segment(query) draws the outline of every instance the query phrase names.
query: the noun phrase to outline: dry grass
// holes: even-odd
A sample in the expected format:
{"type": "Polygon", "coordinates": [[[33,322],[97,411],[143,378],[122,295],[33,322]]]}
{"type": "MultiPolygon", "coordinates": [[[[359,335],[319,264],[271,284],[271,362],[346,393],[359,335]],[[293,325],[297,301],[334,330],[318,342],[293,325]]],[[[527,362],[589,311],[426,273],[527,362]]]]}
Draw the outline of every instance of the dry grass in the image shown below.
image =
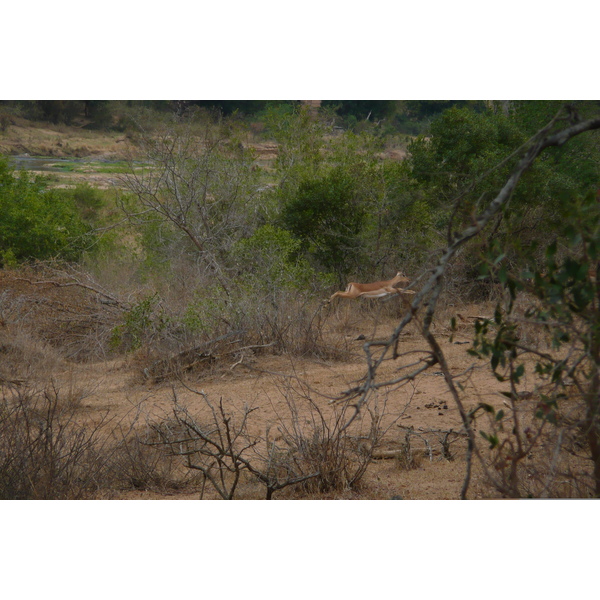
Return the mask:
{"type": "Polygon", "coordinates": [[[0,273],[0,314],[4,325],[13,335],[17,333],[55,348],[62,357],[78,361],[85,361],[106,358],[109,353],[108,341],[122,311],[117,304],[88,288],[86,281],[81,285],[67,273],[45,265],[38,265],[15,270],[3,269],[0,273]]]}
{"type": "Polygon", "coordinates": [[[101,134],[75,126],[59,125],[32,122],[16,116],[11,116],[11,123],[6,129],[0,139],[0,154],[12,155],[25,154],[36,156],[67,157],[67,158],[97,156],[110,157],[116,159],[125,159],[131,149],[124,134],[116,132],[105,132],[101,134]]]}
{"type": "MultiPolygon", "coordinates": [[[[6,401],[22,396],[18,415],[5,408],[6,440],[23,440],[18,455],[38,457],[42,428],[25,438],[15,429],[18,422],[41,423],[40,416],[49,412],[63,434],[62,443],[76,447],[70,454],[94,473],[94,481],[82,485],[82,475],[66,475],[53,480],[40,471],[31,476],[37,482],[29,493],[15,485],[15,494],[40,497],[113,497],[136,493],[198,495],[201,485],[181,460],[156,446],[156,434],[145,424],[104,423],[100,430],[92,417],[109,410],[122,416],[126,395],[154,395],[163,402],[173,385],[181,391],[183,383],[199,382],[218,397],[248,398],[242,390],[256,385],[270,373],[285,371],[285,382],[313,378],[308,388],[276,388],[284,401],[274,410],[263,391],[257,392],[262,414],[255,425],[251,413],[248,437],[257,441],[246,457],[256,470],[241,469],[234,492],[235,498],[264,498],[268,493],[280,498],[315,497],[389,497],[401,491],[404,497],[439,497],[442,492],[420,487],[427,473],[443,469],[460,473],[464,468],[464,437],[443,438],[448,430],[461,428],[457,411],[450,401],[448,411],[438,407],[446,391],[443,378],[424,376],[414,383],[414,403],[407,412],[402,389],[389,392],[395,406],[388,420],[404,415],[401,429],[379,424],[388,432],[379,445],[370,444],[369,414],[364,413],[363,431],[341,428],[351,409],[340,405],[337,413],[328,404],[328,394],[340,394],[362,376],[364,368],[362,347],[365,340],[387,339],[405,309],[392,302],[346,302],[320,309],[317,300],[305,301],[291,296],[273,307],[248,298],[229,313],[215,307],[213,326],[199,333],[181,328],[181,316],[194,293],[193,284],[163,291],[173,304],[159,299],[151,316],[154,324],[141,329],[143,343],[135,352],[113,353],[122,357],[118,368],[83,362],[106,357],[109,334],[127,312],[98,301],[99,295],[86,288],[33,283],[56,278],[56,271],[32,268],[0,272],[0,352],[3,359],[0,369],[6,401]],[[73,384],[93,371],[105,379],[94,391],[95,401],[87,402],[73,384]],[[386,473],[394,483],[379,483],[371,473],[386,473]],[[158,371],[145,380],[140,373],[155,365],[158,371]],[[161,313],[168,317],[166,328],[157,327],[161,313]],[[51,381],[61,381],[52,393],[51,381]],[[213,335],[225,335],[217,344],[213,335]],[[452,444],[446,455],[445,442],[452,444]]],[[[524,463],[520,475],[522,494],[581,497],[589,487],[589,461],[585,461],[585,441],[549,427],[547,436],[524,463]],[[560,440],[562,445],[557,459],[554,453],[560,440]]],[[[440,306],[435,331],[451,358],[452,370],[471,409],[480,399],[502,409],[502,398],[493,392],[499,388],[482,363],[477,370],[461,345],[472,336],[475,317],[493,315],[494,302],[475,305],[440,306]],[[460,314],[455,332],[450,330],[450,318],[460,314]]],[[[417,352],[422,342],[415,325],[400,342],[407,350],[417,352]]],[[[479,478],[472,491],[486,498],[496,493],[479,478]]],[[[383,364],[382,375],[393,375],[399,364],[383,364]]],[[[458,475],[448,496],[457,497],[462,475],[458,475]]],[[[575,432],[577,419],[566,414],[576,425],[565,423],[565,432],[575,432]]],[[[221,425],[234,409],[225,404],[221,425]]],[[[65,473],[78,472],[72,465],[58,469],[65,473]]],[[[218,497],[214,489],[210,493],[206,484],[204,497],[218,497]]],[[[205,426],[204,415],[198,415],[198,424],[205,426]]],[[[525,382],[534,387],[533,375],[525,382]]],[[[532,425],[521,418],[522,427],[532,425]]]]}

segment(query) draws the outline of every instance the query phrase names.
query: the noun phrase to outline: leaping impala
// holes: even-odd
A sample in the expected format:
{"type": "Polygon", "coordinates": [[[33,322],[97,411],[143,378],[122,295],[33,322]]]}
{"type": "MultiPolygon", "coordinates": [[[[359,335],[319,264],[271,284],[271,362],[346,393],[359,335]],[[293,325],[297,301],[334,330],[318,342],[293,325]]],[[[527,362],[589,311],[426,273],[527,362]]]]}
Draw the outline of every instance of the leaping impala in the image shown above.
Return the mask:
{"type": "Polygon", "coordinates": [[[333,294],[325,303],[330,303],[336,297],[350,298],[353,299],[359,297],[377,298],[396,293],[400,295],[405,294],[410,295],[416,292],[395,287],[399,283],[405,286],[410,283],[409,279],[399,271],[393,279],[389,280],[363,284],[353,282],[349,283],[345,291],[339,291],[333,294]]]}

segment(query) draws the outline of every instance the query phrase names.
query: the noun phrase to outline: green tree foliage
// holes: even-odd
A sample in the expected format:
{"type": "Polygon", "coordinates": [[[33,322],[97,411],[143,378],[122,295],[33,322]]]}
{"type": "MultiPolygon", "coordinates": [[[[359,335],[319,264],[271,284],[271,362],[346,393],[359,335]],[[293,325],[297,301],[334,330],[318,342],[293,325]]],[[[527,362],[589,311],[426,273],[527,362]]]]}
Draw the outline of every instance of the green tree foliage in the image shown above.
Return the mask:
{"type": "Polygon", "coordinates": [[[42,177],[33,177],[24,171],[15,176],[7,161],[0,159],[0,251],[3,263],[26,259],[45,259],[57,257],[69,260],[76,260],[89,242],[90,229],[81,218],[74,202],[70,197],[59,190],[50,190],[42,177]]]}
{"type": "Polygon", "coordinates": [[[568,206],[563,206],[560,223],[539,267],[517,273],[508,273],[503,264],[506,248],[498,248],[495,255],[491,253],[485,267],[495,271],[511,296],[507,308],[497,307],[493,321],[478,323],[471,355],[488,358],[496,377],[511,384],[510,392],[504,393],[513,404],[517,398],[516,387],[527,371],[532,370],[540,384],[540,400],[535,409],[533,425],[526,435],[509,425],[502,427],[504,415],[497,416],[492,431],[481,432],[494,449],[493,460],[499,475],[495,485],[507,495],[518,496],[530,494],[526,458],[545,428],[544,439],[548,443],[548,435],[559,435],[554,457],[561,451],[561,460],[554,459],[555,464],[568,462],[568,456],[581,456],[591,461],[591,478],[579,477],[571,485],[577,485],[575,494],[600,496],[600,205],[594,192],[572,198],[568,206]],[[522,331],[524,326],[542,332],[548,343],[540,346],[539,340],[529,341],[522,331]],[[526,303],[524,314],[517,310],[514,301],[520,292],[527,292],[522,301],[526,303]]]}
{"type": "MultiPolygon", "coordinates": [[[[464,213],[470,211],[482,195],[488,194],[498,188],[516,163],[517,157],[512,155],[521,145],[554,117],[561,105],[557,103],[529,102],[517,103],[508,114],[498,110],[479,112],[467,107],[448,109],[432,122],[428,136],[420,136],[409,148],[414,178],[428,186],[432,196],[442,208],[451,206],[458,201],[464,213]]],[[[564,190],[584,192],[597,183],[600,172],[597,144],[594,138],[584,136],[563,147],[551,149],[526,175],[510,209],[554,202],[564,190]]]]}
{"type": "Polygon", "coordinates": [[[307,179],[301,183],[296,194],[287,203],[283,208],[281,219],[284,227],[302,242],[302,248],[315,258],[322,267],[341,276],[347,275],[361,259],[361,249],[359,236],[365,220],[365,205],[357,191],[354,180],[343,170],[337,169],[324,176],[316,179],[307,179]]]}
{"type": "Polygon", "coordinates": [[[397,101],[391,100],[327,100],[322,102],[322,106],[335,108],[337,114],[343,117],[353,116],[356,120],[373,119],[380,119],[391,116],[396,109],[397,101]]]}
{"type": "Polygon", "coordinates": [[[113,104],[109,101],[103,100],[89,100],[84,102],[84,115],[89,118],[92,119],[94,127],[98,129],[109,128],[112,124],[113,115],[112,108],[113,104]]]}
{"type": "MultiPolygon", "coordinates": [[[[584,195],[598,184],[599,168],[600,143],[596,136],[579,136],[561,147],[549,149],[548,155],[545,159],[545,165],[550,168],[567,193],[575,192],[584,195]]],[[[514,103],[512,117],[516,123],[528,136],[532,135],[552,120],[566,104],[569,108],[571,120],[590,118],[599,112],[600,106],[599,101],[572,101],[568,102],[550,101],[523,101],[514,103]]]]}
{"type": "Polygon", "coordinates": [[[431,124],[429,135],[419,137],[409,148],[413,176],[420,182],[429,187],[432,200],[442,209],[452,207],[452,203],[461,195],[467,198],[461,204],[472,208],[476,198],[483,193],[496,188],[511,165],[496,174],[493,178],[489,177],[472,191],[465,193],[474,180],[499,163],[525,141],[525,137],[511,119],[500,113],[478,113],[468,108],[458,108],[454,107],[447,110],[431,124]]]}
{"type": "Polygon", "coordinates": [[[76,116],[82,113],[83,109],[83,103],[79,101],[63,100],[45,100],[41,101],[37,101],[37,103],[42,112],[43,118],[53,123],[61,123],[70,124],[76,116]]]}
{"type": "MultiPolygon", "coordinates": [[[[411,171],[435,214],[437,225],[445,228],[447,236],[469,224],[478,210],[500,189],[518,160],[518,150],[534,133],[548,115],[554,116],[560,107],[553,103],[516,103],[510,111],[490,110],[479,112],[467,107],[448,109],[432,122],[429,135],[419,137],[409,146],[411,171]]],[[[476,275],[477,255],[496,241],[507,248],[507,261],[516,268],[542,258],[541,251],[549,241],[549,236],[560,224],[560,207],[577,193],[587,193],[600,179],[600,153],[596,143],[591,137],[582,136],[563,148],[551,148],[524,174],[507,207],[497,218],[488,238],[469,248],[463,258],[467,276],[473,280],[476,275]]]]}
{"type": "Polygon", "coordinates": [[[404,103],[406,112],[410,119],[417,120],[432,119],[438,116],[445,111],[454,107],[458,108],[471,107],[482,111],[483,107],[483,102],[458,101],[446,100],[409,100],[404,103]]]}
{"type": "Polygon", "coordinates": [[[238,280],[249,282],[249,289],[258,289],[263,288],[267,290],[288,289],[306,289],[317,276],[313,269],[308,262],[300,253],[301,241],[293,236],[289,231],[267,224],[257,229],[251,237],[240,240],[235,244],[232,253],[236,260],[240,270],[238,280]]]}
{"type": "Polygon", "coordinates": [[[61,191],[61,195],[67,199],[72,199],[79,212],[81,217],[87,222],[91,224],[98,222],[100,210],[104,207],[105,203],[103,192],[87,183],[78,184],[73,188],[69,188],[61,191]]]}
{"type": "Polygon", "coordinates": [[[412,176],[411,169],[406,161],[399,162],[388,160],[379,160],[365,174],[365,185],[366,218],[361,236],[365,251],[363,268],[366,276],[373,276],[377,273],[383,277],[388,273],[393,273],[400,269],[411,273],[417,271],[424,262],[439,238],[435,221],[435,212],[422,187],[412,176]]]}
{"type": "Polygon", "coordinates": [[[224,116],[229,116],[235,113],[240,113],[247,116],[253,115],[266,109],[269,104],[278,104],[263,100],[203,100],[201,101],[191,101],[185,104],[197,106],[210,109],[217,109],[221,111],[224,116]]]}
{"type": "Polygon", "coordinates": [[[290,105],[282,104],[270,106],[267,110],[265,116],[265,123],[268,131],[278,143],[278,150],[275,166],[279,180],[278,188],[279,196],[288,197],[294,194],[300,182],[308,178],[314,178],[321,174],[324,167],[325,134],[327,130],[323,122],[313,117],[308,107],[301,105],[290,105]]]}

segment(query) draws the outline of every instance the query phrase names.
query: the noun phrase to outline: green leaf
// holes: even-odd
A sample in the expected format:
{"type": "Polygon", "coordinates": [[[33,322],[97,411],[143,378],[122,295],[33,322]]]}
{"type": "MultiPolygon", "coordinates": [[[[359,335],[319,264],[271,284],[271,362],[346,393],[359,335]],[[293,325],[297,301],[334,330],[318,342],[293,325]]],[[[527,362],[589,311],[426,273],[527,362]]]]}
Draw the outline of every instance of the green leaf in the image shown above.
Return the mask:
{"type": "Polygon", "coordinates": [[[514,371],[511,376],[511,380],[516,383],[519,383],[521,377],[524,375],[525,371],[525,366],[521,363],[514,371]]]}
{"type": "Polygon", "coordinates": [[[503,265],[499,271],[498,273],[498,277],[499,281],[503,284],[506,284],[507,282],[508,277],[508,273],[507,269],[505,265],[503,265]]]}
{"type": "Polygon", "coordinates": [[[497,352],[492,356],[491,361],[491,366],[493,370],[496,370],[500,361],[500,357],[498,353],[497,352]]]}
{"type": "Polygon", "coordinates": [[[502,313],[499,305],[497,304],[495,308],[494,316],[494,320],[496,324],[500,325],[502,322],[502,313]]]}
{"type": "Polygon", "coordinates": [[[494,434],[487,434],[484,432],[480,430],[480,434],[484,439],[490,443],[490,449],[492,449],[498,445],[499,443],[499,438],[494,434]]]}

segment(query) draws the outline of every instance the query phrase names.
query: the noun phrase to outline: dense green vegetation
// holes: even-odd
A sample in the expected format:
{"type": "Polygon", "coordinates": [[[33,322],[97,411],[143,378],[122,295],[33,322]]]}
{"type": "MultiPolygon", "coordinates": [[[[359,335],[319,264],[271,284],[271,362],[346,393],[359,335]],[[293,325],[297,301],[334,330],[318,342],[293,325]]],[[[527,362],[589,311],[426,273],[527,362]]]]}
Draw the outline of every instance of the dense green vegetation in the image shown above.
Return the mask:
{"type": "MultiPolygon", "coordinates": [[[[226,117],[242,118],[262,122],[274,111],[288,111],[301,105],[300,101],[273,101],[261,100],[250,101],[214,100],[158,101],[54,100],[50,101],[0,101],[0,116],[4,115],[2,107],[8,112],[16,112],[28,119],[46,121],[56,124],[72,124],[83,119],[89,129],[112,129],[123,130],[130,126],[131,113],[145,113],[147,118],[157,114],[174,114],[183,115],[191,109],[199,109],[211,112],[216,111],[226,117]]],[[[484,102],[461,101],[325,100],[321,102],[322,110],[335,119],[336,124],[352,129],[362,129],[378,122],[388,134],[396,132],[415,134],[424,132],[431,120],[448,108],[455,106],[467,106],[478,111],[486,110],[484,102]]]]}
{"type": "MultiPolygon", "coordinates": [[[[127,191],[119,202],[129,216],[130,232],[138,242],[145,271],[173,267],[178,260],[196,265],[226,292],[241,270],[265,273],[264,252],[249,253],[252,244],[273,242],[270,255],[287,282],[294,272],[302,282],[309,270],[325,281],[383,277],[400,268],[415,276],[439,250],[497,192],[519,159],[518,149],[562,107],[560,102],[325,101],[319,117],[297,102],[171,102],[37,101],[4,103],[5,107],[56,121],[70,122],[78,115],[119,128],[128,109],[142,110],[128,126],[136,128],[135,139],[149,168],[125,173],[127,191]],[[258,169],[249,144],[249,125],[259,119],[265,124],[261,136],[276,140],[279,152],[272,169],[258,169]],[[398,122],[413,122],[426,130],[409,144],[407,161],[385,158],[385,148],[397,143],[398,122]]],[[[462,254],[454,272],[456,284],[477,280],[481,259],[490,247],[501,246],[512,268],[543,259],[543,247],[560,240],[562,215],[574,200],[594,191],[600,179],[598,138],[589,134],[545,153],[524,175],[506,211],[499,215],[487,236],[462,254]]],[[[0,165],[3,226],[1,242],[4,260],[57,257],[75,261],[89,244],[94,217],[101,209],[102,201],[91,189],[53,190],[43,179],[10,173],[5,161],[0,165]]],[[[598,110],[597,102],[574,102],[566,115],[584,117],[598,110]]],[[[485,293],[485,286],[466,286],[475,293],[485,293]]]]}
{"type": "Polygon", "coordinates": [[[60,258],[67,260],[77,260],[89,243],[89,238],[92,234],[90,225],[86,223],[85,212],[88,208],[85,202],[77,203],[78,194],[49,188],[47,183],[43,178],[30,176],[26,171],[15,175],[9,166],[7,160],[3,158],[0,162],[0,258],[3,264],[13,264],[17,261],[25,259],[37,259],[60,258]]]}

